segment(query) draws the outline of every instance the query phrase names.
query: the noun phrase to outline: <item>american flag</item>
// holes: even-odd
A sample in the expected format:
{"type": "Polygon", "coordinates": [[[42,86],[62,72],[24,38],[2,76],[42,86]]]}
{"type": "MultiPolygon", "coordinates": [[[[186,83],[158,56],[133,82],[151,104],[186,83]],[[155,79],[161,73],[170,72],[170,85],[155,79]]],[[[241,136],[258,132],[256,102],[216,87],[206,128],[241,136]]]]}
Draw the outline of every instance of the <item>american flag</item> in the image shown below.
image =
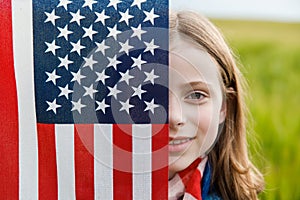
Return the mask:
{"type": "Polygon", "coordinates": [[[14,0],[1,2],[0,57],[1,70],[0,77],[1,96],[0,127],[1,134],[0,145],[1,158],[0,165],[0,191],[1,199],[145,199],[167,199],[168,187],[168,31],[168,0],[14,0]]]}

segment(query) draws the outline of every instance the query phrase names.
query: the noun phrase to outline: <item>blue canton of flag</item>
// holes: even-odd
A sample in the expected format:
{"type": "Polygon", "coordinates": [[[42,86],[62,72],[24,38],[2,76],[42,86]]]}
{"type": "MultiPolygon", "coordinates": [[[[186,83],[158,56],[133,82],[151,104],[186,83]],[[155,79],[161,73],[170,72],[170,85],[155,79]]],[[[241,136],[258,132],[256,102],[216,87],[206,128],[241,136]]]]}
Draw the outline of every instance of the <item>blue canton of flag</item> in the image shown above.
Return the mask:
{"type": "Polygon", "coordinates": [[[34,69],[36,100],[37,119],[39,123],[60,124],[77,123],[117,123],[121,124],[144,123],[162,124],[167,123],[168,115],[168,14],[168,0],[103,0],[99,1],[91,0],[79,0],[75,1],[63,0],[33,0],[34,52],[34,69]]]}

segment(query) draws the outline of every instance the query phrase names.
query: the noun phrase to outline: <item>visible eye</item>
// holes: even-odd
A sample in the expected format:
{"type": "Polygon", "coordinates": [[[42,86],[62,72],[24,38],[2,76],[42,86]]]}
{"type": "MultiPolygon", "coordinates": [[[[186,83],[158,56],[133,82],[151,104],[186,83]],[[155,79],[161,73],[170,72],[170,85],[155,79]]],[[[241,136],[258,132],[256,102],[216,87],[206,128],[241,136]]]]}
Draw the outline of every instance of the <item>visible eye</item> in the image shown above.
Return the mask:
{"type": "Polygon", "coordinates": [[[194,91],[194,92],[189,94],[186,98],[186,99],[193,100],[198,100],[202,99],[206,97],[206,95],[201,92],[194,91]]]}

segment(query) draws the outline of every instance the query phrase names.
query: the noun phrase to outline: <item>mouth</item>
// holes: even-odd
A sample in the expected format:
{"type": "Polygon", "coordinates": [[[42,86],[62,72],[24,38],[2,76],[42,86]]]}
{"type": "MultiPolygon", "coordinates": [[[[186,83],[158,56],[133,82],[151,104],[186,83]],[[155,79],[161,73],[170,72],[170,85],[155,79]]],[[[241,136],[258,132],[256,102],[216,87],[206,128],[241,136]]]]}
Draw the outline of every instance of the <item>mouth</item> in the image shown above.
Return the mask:
{"type": "Polygon", "coordinates": [[[178,138],[169,138],[169,152],[180,152],[184,151],[188,146],[189,148],[189,146],[195,138],[196,137],[182,137],[178,138]]]}

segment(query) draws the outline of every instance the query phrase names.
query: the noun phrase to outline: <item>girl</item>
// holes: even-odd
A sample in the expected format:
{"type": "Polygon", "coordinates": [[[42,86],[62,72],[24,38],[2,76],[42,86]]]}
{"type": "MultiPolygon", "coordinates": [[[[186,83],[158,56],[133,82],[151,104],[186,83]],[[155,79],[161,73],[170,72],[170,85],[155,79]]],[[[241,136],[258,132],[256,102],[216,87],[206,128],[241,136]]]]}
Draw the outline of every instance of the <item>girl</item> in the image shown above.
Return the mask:
{"type": "Polygon", "coordinates": [[[246,129],[245,106],[243,97],[242,78],[241,74],[235,63],[232,53],[215,27],[205,18],[196,13],[186,11],[170,14],[170,93],[169,97],[170,107],[169,123],[170,127],[169,158],[169,199],[222,199],[226,200],[245,199],[257,199],[257,195],[263,188],[264,184],[262,175],[251,162],[248,157],[246,138],[246,129]]]}

